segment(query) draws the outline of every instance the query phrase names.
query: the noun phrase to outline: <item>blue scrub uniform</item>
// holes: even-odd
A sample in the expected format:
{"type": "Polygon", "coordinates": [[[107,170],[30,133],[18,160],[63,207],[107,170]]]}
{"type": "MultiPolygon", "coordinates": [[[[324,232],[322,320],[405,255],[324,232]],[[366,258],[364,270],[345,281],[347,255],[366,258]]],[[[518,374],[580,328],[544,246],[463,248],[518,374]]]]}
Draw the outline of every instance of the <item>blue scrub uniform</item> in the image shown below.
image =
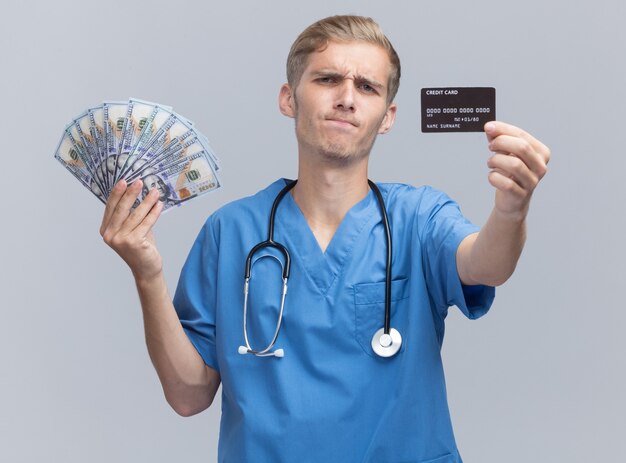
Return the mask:
{"type": "MultiPolygon", "coordinates": [[[[461,240],[478,229],[463,217],[457,205],[444,194],[429,187],[416,188],[400,184],[379,184],[389,216],[393,242],[391,326],[399,331],[404,339],[400,352],[392,358],[381,358],[372,353],[371,338],[384,321],[386,244],[380,210],[372,190],[347,213],[324,254],[290,193],[285,196],[276,213],[275,240],[289,248],[292,264],[282,326],[275,348],[284,348],[285,358],[240,355],[237,348],[243,344],[243,279],[246,256],[253,246],[266,239],[271,204],[287,180],[280,179],[255,195],[228,204],[210,216],[192,248],[181,275],[174,302],[183,327],[207,365],[220,373],[222,382],[222,414],[218,456],[220,462],[380,462],[461,463],[450,420],[440,351],[444,334],[444,321],[449,306],[457,305],[468,318],[478,318],[487,312],[495,294],[493,287],[461,285],[454,256],[461,240]]],[[[273,336],[280,306],[281,264],[265,250],[256,256],[250,285],[248,328],[251,348],[264,349],[273,336]]]]}

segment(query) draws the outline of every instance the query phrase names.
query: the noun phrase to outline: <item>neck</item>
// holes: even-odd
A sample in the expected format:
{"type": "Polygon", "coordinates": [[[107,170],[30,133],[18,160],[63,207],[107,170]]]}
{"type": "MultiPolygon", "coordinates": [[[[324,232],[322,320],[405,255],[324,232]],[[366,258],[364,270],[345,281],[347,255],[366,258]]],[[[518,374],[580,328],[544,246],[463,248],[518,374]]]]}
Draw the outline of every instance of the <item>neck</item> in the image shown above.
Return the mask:
{"type": "Polygon", "coordinates": [[[367,158],[353,164],[337,166],[317,164],[311,167],[301,156],[298,173],[298,182],[291,192],[296,203],[299,207],[307,221],[323,252],[324,251],[347,212],[356,204],[367,196],[369,189],[367,181],[367,158]]]}

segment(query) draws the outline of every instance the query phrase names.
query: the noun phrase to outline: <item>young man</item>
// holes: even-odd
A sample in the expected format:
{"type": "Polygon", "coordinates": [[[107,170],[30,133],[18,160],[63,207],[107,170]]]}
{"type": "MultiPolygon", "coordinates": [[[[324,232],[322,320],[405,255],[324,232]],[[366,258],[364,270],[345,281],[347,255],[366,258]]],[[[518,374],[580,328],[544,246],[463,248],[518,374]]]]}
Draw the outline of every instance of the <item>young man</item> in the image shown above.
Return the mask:
{"type": "Polygon", "coordinates": [[[148,348],[169,403],[180,415],[191,416],[210,406],[221,380],[223,390],[219,461],[228,462],[460,462],[449,417],[440,352],[448,306],[457,305],[470,319],[484,315],[493,300],[494,288],[511,276],[525,241],[525,221],[532,192],[545,173],[550,150],[523,130],[501,122],[488,123],[485,129],[491,152],[489,181],[496,189],[494,211],[480,231],[461,216],[458,206],[444,194],[433,189],[394,184],[378,184],[390,223],[393,248],[389,294],[391,302],[390,323],[401,337],[374,338],[386,349],[399,349],[387,358],[376,355],[372,336],[384,325],[386,290],[386,234],[376,186],[368,184],[367,163],[376,136],[390,131],[397,111],[393,101],[400,79],[400,63],[392,46],[371,18],[341,16],[323,19],[306,29],[293,45],[288,60],[288,82],[280,88],[279,106],[282,113],[295,119],[299,161],[298,181],[275,208],[274,239],[290,250],[291,274],[282,312],[282,269],[286,263],[283,251],[265,247],[251,257],[250,293],[245,297],[241,288],[248,252],[266,238],[268,218],[276,197],[290,182],[281,178],[256,195],[229,204],[210,216],[193,247],[181,275],[174,302],[170,300],[163,277],[161,259],[150,232],[161,211],[158,192],[153,190],[135,210],[129,211],[142,187],[140,181],[128,186],[121,181],[113,190],[105,211],[101,231],[105,241],[128,263],[135,277],[143,311],[148,348]],[[266,357],[257,355],[273,338],[282,313],[282,326],[266,357]]]}

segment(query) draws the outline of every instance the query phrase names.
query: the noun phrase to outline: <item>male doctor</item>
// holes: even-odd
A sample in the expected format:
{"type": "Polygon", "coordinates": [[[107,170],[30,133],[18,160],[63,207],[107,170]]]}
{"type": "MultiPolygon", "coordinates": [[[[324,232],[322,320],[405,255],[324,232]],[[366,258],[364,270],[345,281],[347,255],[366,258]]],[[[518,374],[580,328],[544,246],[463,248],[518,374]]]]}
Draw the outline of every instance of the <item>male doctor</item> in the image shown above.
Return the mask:
{"type": "MultiPolygon", "coordinates": [[[[244,344],[243,277],[248,250],[267,238],[268,217],[275,198],[290,181],[281,178],[255,195],[224,206],[209,217],[197,239],[184,266],[173,302],[167,290],[152,230],[162,208],[156,188],[134,209],[130,209],[142,188],[140,180],[128,186],[120,180],[109,197],[100,231],[105,241],[128,263],[136,281],[144,317],[147,346],[169,404],[182,416],[195,415],[210,406],[221,381],[223,387],[219,458],[220,462],[402,462],[457,463],[462,461],[455,443],[448,410],[440,352],[448,307],[456,304],[469,319],[484,315],[492,303],[495,287],[510,278],[522,250],[531,194],[545,173],[550,154],[548,148],[525,131],[500,121],[484,125],[490,156],[488,180],[495,189],[495,203],[489,219],[480,230],[464,218],[454,200],[433,188],[379,183],[392,234],[391,326],[402,335],[401,348],[391,357],[378,357],[371,348],[372,335],[382,327],[385,303],[386,243],[381,206],[368,182],[368,158],[377,135],[389,132],[396,116],[394,97],[399,86],[400,62],[392,46],[373,19],[354,16],[334,16],[311,25],[294,42],[287,61],[288,82],[279,89],[279,111],[295,120],[299,166],[296,186],[286,194],[276,209],[274,239],[290,250],[291,271],[282,324],[274,349],[281,349],[285,356],[259,357],[238,348],[244,344]]],[[[247,334],[252,349],[263,349],[273,337],[281,304],[282,256],[267,249],[254,257],[247,317],[247,334]]]]}

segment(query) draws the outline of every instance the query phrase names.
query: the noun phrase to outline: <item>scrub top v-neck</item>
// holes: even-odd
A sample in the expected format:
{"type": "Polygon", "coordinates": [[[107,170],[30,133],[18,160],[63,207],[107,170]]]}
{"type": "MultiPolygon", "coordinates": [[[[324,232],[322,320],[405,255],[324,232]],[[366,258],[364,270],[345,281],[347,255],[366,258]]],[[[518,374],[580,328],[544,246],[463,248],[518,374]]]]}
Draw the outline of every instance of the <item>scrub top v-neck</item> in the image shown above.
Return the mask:
{"type": "MultiPolygon", "coordinates": [[[[267,237],[267,225],[272,202],[287,181],[280,179],[255,195],[230,203],[211,215],[199,235],[184,266],[174,302],[184,330],[206,363],[220,373],[222,382],[222,412],[218,458],[220,462],[290,462],[295,461],[390,462],[460,462],[449,417],[440,352],[448,306],[456,305],[471,319],[485,314],[494,296],[493,287],[465,287],[459,282],[455,261],[456,248],[463,238],[478,229],[461,216],[458,206],[444,194],[428,187],[419,188],[398,184],[380,184],[389,217],[393,239],[391,324],[403,334],[403,347],[394,358],[378,358],[370,346],[371,337],[383,324],[386,246],[380,211],[372,192],[349,210],[323,254],[303,215],[290,194],[286,196],[276,212],[275,239],[287,246],[293,258],[282,328],[275,346],[284,349],[285,358],[261,358],[237,353],[243,339],[243,279],[245,259],[250,248],[267,237]]],[[[261,345],[272,337],[280,300],[280,266],[274,258],[257,257],[252,271],[248,328],[252,344],[261,345]]]]}
{"type": "Polygon", "coordinates": [[[277,228],[284,227],[277,235],[278,239],[284,239],[290,252],[297,254],[299,261],[309,277],[322,294],[327,292],[347,261],[350,257],[355,241],[363,231],[367,223],[377,211],[375,198],[371,189],[366,196],[349,210],[344,217],[324,252],[321,249],[305,217],[291,194],[286,195],[279,207],[279,212],[276,222],[277,228]],[[284,210],[280,211],[281,206],[284,210]]]}

